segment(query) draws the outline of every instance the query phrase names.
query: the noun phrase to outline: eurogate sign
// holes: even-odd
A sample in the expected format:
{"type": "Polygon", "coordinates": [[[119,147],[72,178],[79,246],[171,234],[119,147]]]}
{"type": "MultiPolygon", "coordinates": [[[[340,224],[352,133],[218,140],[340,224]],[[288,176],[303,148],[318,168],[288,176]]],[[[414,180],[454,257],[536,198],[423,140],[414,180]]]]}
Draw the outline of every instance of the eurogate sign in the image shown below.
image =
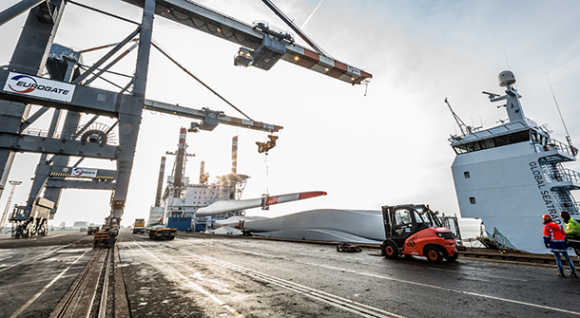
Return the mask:
{"type": "Polygon", "coordinates": [[[10,71],[4,87],[4,92],[28,96],[32,96],[52,100],[67,102],[71,102],[74,93],[75,85],[33,76],[11,72],[10,71]]]}

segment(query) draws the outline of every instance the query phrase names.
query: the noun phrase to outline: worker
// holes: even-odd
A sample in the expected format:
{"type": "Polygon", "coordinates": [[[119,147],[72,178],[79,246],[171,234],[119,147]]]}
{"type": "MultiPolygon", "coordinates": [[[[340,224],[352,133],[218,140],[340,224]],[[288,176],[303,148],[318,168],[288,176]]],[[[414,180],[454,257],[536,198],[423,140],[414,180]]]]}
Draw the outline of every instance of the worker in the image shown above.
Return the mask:
{"type": "MultiPolygon", "coordinates": [[[[560,215],[566,224],[565,229],[566,235],[568,239],[580,241],[580,225],[576,220],[572,219],[569,213],[565,211],[560,213],[560,215]]],[[[574,246],[572,246],[578,258],[579,256],[580,259],[580,246],[572,245],[574,246]]]]}
{"type": "Polygon", "coordinates": [[[555,257],[559,272],[557,276],[566,277],[564,271],[561,260],[560,254],[564,255],[570,267],[570,276],[576,278],[578,277],[573,263],[569,256],[567,252],[567,240],[564,228],[560,225],[558,225],[554,222],[549,214],[544,214],[543,217],[544,229],[543,233],[544,241],[546,248],[550,248],[555,257]]]}
{"type": "Polygon", "coordinates": [[[566,224],[565,231],[567,238],[574,239],[580,239],[580,225],[576,220],[572,219],[569,213],[565,211],[560,213],[560,214],[562,218],[566,224]]]}

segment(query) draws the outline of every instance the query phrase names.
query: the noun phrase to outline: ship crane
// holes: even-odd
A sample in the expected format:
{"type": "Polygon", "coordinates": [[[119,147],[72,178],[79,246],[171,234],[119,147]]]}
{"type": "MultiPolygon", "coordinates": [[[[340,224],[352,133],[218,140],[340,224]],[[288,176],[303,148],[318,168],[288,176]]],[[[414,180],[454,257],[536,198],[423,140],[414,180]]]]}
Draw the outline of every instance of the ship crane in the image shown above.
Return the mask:
{"type": "Polygon", "coordinates": [[[566,133],[566,139],[568,143],[568,145],[573,155],[576,156],[578,153],[578,148],[575,147],[572,143],[572,141],[565,122],[556,99],[549,77],[548,76],[548,80],[550,87],[551,92],[557,109],[563,125],[566,133]]]}
{"type": "Polygon", "coordinates": [[[453,110],[447,98],[445,98],[445,102],[449,108],[453,116],[461,131],[462,136],[464,137],[466,136],[472,132],[472,128],[469,126],[465,125],[463,121],[460,118],[453,110]]]}

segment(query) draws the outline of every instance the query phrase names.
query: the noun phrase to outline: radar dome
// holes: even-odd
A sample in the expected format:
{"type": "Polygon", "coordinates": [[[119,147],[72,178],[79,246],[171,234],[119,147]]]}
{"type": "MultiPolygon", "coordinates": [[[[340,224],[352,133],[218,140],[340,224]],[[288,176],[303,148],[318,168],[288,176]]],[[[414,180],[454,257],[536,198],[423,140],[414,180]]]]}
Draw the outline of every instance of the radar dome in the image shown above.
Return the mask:
{"type": "Polygon", "coordinates": [[[508,70],[504,70],[506,71],[502,71],[498,76],[498,78],[500,85],[500,86],[504,87],[508,85],[514,84],[516,81],[514,74],[510,71],[508,70]]]}

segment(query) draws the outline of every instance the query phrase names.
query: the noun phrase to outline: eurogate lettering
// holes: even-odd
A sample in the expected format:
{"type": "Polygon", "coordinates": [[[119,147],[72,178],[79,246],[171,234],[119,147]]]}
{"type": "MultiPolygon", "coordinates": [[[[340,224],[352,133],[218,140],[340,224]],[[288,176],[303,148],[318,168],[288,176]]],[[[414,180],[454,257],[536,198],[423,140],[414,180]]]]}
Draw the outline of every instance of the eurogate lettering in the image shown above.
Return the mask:
{"type": "MultiPolygon", "coordinates": [[[[50,86],[40,85],[39,85],[35,83],[27,83],[23,81],[18,81],[16,85],[16,86],[20,86],[28,89],[24,91],[20,91],[21,93],[26,92],[30,92],[34,90],[35,89],[41,90],[48,91],[65,95],[68,95],[70,91],[59,88],[54,88],[50,86]]],[[[16,91],[15,89],[10,86],[10,88],[16,91]]]]}
{"type": "Polygon", "coordinates": [[[33,76],[11,72],[10,72],[3,90],[8,93],[13,93],[21,95],[33,96],[48,99],[67,102],[71,102],[74,93],[75,85],[70,84],[33,76]]]}
{"type": "Polygon", "coordinates": [[[529,165],[533,176],[537,184],[538,189],[541,196],[544,201],[548,214],[550,214],[555,223],[559,224],[561,223],[554,201],[551,196],[551,191],[545,187],[547,187],[547,183],[543,177],[543,174],[540,166],[535,162],[530,162],[529,165]]]}

